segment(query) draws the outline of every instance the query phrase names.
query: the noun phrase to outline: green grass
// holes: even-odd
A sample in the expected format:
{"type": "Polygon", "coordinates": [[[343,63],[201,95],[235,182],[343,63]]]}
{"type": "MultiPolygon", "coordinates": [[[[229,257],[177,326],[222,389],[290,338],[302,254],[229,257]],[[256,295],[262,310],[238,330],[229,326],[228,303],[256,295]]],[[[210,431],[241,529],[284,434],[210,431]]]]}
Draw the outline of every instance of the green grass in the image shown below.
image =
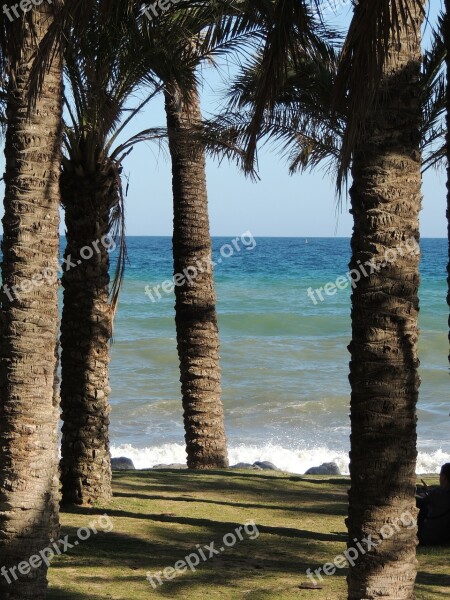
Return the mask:
{"type": "MultiPolygon", "coordinates": [[[[240,600],[279,600],[315,598],[319,600],[345,600],[345,569],[338,570],[335,576],[325,577],[323,590],[301,590],[298,586],[307,580],[305,571],[308,567],[314,569],[332,560],[345,549],[346,530],[345,524],[348,478],[304,477],[275,472],[230,471],[196,472],[167,471],[120,472],[114,473],[114,499],[106,506],[76,509],[62,513],[62,535],[68,534],[72,543],[76,537],[77,528],[84,527],[104,513],[110,516],[114,529],[110,532],[100,531],[65,554],[54,559],[49,574],[49,600],[142,600],[171,598],[183,600],[240,600]],[[252,519],[257,525],[261,535],[256,540],[244,539],[214,558],[200,564],[195,572],[187,571],[154,590],[146,579],[146,571],[157,572],[196,551],[196,544],[205,545],[213,541],[220,549],[223,536],[252,519]]],[[[448,596],[449,585],[448,548],[418,549],[419,569],[417,584],[417,600],[437,600],[448,596]]],[[[427,482],[438,483],[430,477],[427,482]]]]}

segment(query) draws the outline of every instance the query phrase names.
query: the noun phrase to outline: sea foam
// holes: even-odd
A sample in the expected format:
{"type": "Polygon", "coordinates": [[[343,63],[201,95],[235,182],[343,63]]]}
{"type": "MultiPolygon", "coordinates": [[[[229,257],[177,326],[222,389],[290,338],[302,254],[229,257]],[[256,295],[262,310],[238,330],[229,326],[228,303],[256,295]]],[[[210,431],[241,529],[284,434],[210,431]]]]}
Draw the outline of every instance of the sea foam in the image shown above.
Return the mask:
{"type": "MultiPolygon", "coordinates": [[[[324,447],[288,448],[271,443],[259,446],[243,444],[229,447],[229,456],[230,466],[239,462],[253,463],[257,461],[270,461],[283,471],[298,474],[302,474],[311,467],[320,465],[325,462],[336,462],[342,474],[349,474],[349,465],[348,452],[324,447]]],[[[158,464],[186,463],[185,447],[181,444],[169,443],[158,446],[137,448],[129,444],[112,446],[111,451],[113,457],[125,456],[131,459],[137,469],[151,468],[158,464]]],[[[438,473],[442,464],[450,461],[450,454],[439,450],[432,452],[419,452],[416,471],[417,474],[438,473]]]]}

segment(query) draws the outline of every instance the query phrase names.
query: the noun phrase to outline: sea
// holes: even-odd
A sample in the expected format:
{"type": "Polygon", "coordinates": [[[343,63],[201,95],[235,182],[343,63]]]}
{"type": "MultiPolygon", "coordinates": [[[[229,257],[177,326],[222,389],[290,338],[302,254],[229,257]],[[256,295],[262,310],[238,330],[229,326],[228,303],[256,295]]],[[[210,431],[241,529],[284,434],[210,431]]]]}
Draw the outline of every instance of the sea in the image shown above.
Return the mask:
{"type": "MultiPolygon", "coordinates": [[[[247,232],[239,236],[213,239],[223,385],[223,399],[230,464],[269,460],[282,470],[298,474],[324,462],[336,461],[342,473],[348,473],[350,388],[348,383],[349,357],[347,346],[351,337],[350,308],[350,286],[344,287],[343,279],[333,295],[311,298],[307,289],[314,290],[347,275],[351,240],[342,238],[258,238],[247,232]]],[[[111,435],[112,455],[130,457],[137,468],[149,468],[157,464],[185,463],[184,437],[174,317],[174,294],[169,283],[172,277],[171,239],[167,237],[127,237],[128,262],[115,323],[111,367],[111,435]]],[[[421,386],[418,408],[418,452],[417,473],[437,473],[441,464],[450,461],[450,427],[448,343],[448,308],[446,302],[447,241],[443,239],[422,239],[420,332],[421,386]]]]}

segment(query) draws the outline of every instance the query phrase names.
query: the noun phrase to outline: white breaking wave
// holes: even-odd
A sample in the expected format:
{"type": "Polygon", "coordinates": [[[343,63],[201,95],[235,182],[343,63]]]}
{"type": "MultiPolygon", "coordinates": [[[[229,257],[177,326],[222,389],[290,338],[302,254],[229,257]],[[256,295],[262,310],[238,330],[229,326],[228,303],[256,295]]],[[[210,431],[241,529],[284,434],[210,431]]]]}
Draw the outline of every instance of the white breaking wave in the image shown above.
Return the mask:
{"type": "MultiPolygon", "coordinates": [[[[336,462],[342,474],[349,474],[349,461],[347,452],[334,450],[324,447],[314,447],[291,449],[285,448],[279,445],[269,443],[263,446],[246,445],[230,446],[229,451],[229,461],[231,465],[241,462],[252,463],[259,461],[270,461],[277,467],[284,471],[297,474],[303,474],[310,468],[326,462],[336,462]]],[[[158,464],[170,464],[177,463],[186,464],[185,446],[181,444],[169,443],[160,446],[141,448],[137,448],[129,444],[112,446],[111,451],[112,457],[124,456],[131,459],[137,469],[151,468],[158,464]]],[[[417,474],[438,473],[443,463],[450,462],[450,454],[439,450],[432,452],[419,452],[416,471],[417,474]]]]}

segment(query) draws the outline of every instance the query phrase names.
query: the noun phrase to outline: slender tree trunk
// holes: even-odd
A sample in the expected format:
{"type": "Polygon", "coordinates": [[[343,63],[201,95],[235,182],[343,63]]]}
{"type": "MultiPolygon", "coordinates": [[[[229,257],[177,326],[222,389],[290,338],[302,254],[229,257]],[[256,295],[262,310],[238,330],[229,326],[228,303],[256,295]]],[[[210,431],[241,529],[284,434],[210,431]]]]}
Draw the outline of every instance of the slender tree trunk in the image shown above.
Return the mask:
{"type": "MultiPolygon", "coordinates": [[[[348,546],[357,549],[358,557],[348,576],[348,599],[354,600],[386,598],[404,600],[413,598],[416,573],[416,529],[415,525],[416,405],[419,387],[417,343],[418,338],[419,236],[419,212],[421,205],[421,156],[419,150],[420,103],[418,82],[420,67],[420,34],[416,36],[412,27],[402,28],[399,38],[392,39],[377,97],[365,123],[364,138],[354,154],[351,199],[354,225],[350,268],[362,276],[352,296],[352,332],[350,372],[351,394],[351,487],[349,495],[348,546]],[[367,263],[372,261],[378,266],[374,273],[367,263]],[[365,552],[358,550],[359,541],[365,552]]],[[[416,24],[422,20],[418,10],[409,2],[416,24]]]]}
{"type": "Polygon", "coordinates": [[[22,24],[22,52],[9,87],[7,107],[8,125],[5,147],[5,189],[2,248],[3,252],[0,331],[0,508],[0,565],[5,566],[0,575],[0,597],[4,600],[43,600],[46,594],[47,582],[47,567],[45,563],[24,575],[18,571],[17,565],[47,547],[59,531],[57,459],[57,394],[53,392],[56,361],[55,350],[58,326],[57,267],[59,247],[59,182],[61,134],[62,88],[62,67],[60,53],[56,53],[50,69],[45,74],[41,94],[27,119],[29,76],[37,46],[51,23],[53,9],[49,3],[44,3],[29,14],[30,20],[22,24]]]}
{"type": "Polygon", "coordinates": [[[201,145],[192,143],[192,127],[202,124],[198,95],[194,93],[188,106],[181,99],[181,93],[175,84],[168,84],[165,98],[170,151],[172,162],[174,213],[173,248],[175,281],[177,346],[180,363],[182,398],[184,413],[185,435],[188,467],[196,470],[228,467],[223,408],[221,400],[221,374],[219,360],[219,341],[209,224],[204,150],[201,145]]]}
{"type": "Polygon", "coordinates": [[[61,370],[62,444],[61,473],[63,504],[91,504],[98,501],[108,501],[111,497],[111,466],[109,440],[110,387],[109,383],[110,341],[112,335],[113,313],[109,300],[109,268],[108,239],[111,209],[117,199],[117,174],[113,166],[109,165],[103,169],[99,168],[89,176],[85,167],[65,160],[61,183],[62,200],[65,211],[66,235],[67,242],[63,277],[64,299],[61,327],[61,370]]]}
{"type": "MultiPolygon", "coordinates": [[[[450,0],[445,0],[444,29],[444,39],[447,52],[446,58],[447,76],[447,93],[446,102],[447,108],[446,113],[447,133],[446,137],[447,151],[447,209],[446,213],[448,230],[448,260],[447,271],[448,275],[447,280],[447,303],[450,310],[450,135],[449,131],[450,123],[450,0]]],[[[450,347],[450,311],[448,322],[449,331],[448,338],[450,347]]],[[[450,361],[450,351],[447,359],[450,361]]]]}

